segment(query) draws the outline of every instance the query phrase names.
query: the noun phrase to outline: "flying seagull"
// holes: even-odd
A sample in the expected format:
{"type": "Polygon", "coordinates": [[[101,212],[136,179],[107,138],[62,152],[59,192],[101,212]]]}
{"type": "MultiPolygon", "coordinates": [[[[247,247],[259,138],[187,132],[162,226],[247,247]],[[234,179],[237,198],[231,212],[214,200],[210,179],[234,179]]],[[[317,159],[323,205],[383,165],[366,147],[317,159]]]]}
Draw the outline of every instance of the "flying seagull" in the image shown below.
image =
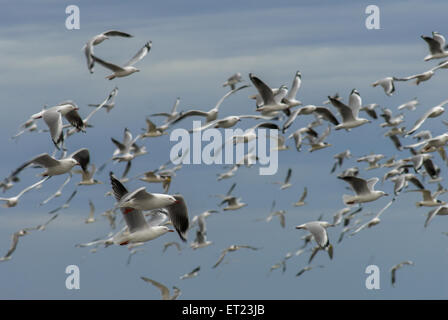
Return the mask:
{"type": "Polygon", "coordinates": [[[87,41],[87,42],[82,49],[83,49],[87,60],[87,66],[91,74],[92,72],[93,74],[94,66],[94,61],[92,57],[94,53],[93,47],[101,43],[105,40],[112,36],[116,36],[128,38],[134,37],[133,36],[127,33],[116,30],[110,30],[97,35],[96,35],[87,41]]]}
{"type": "Polygon", "coordinates": [[[99,63],[104,67],[111,70],[114,73],[105,78],[111,80],[117,77],[124,77],[134,73],[141,71],[132,65],[136,63],[145,57],[150,50],[152,45],[152,41],[148,41],[134,56],[123,66],[119,66],[115,64],[105,61],[93,55],[91,55],[94,61],[99,63]]]}
{"type": "Polygon", "coordinates": [[[246,245],[232,245],[227,248],[223,250],[217,262],[214,264],[212,268],[216,268],[223,260],[228,252],[233,252],[243,248],[254,250],[258,250],[258,248],[252,246],[246,245]]]}

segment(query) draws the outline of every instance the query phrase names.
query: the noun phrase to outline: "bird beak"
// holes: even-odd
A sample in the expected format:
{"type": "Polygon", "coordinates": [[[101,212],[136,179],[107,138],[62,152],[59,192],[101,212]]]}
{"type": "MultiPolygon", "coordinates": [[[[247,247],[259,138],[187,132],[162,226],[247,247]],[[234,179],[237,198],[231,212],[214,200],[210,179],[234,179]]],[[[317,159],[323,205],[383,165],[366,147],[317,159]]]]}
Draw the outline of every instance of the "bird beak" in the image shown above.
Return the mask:
{"type": "Polygon", "coordinates": [[[169,228],[168,232],[174,232],[174,230],[170,229],[169,228]]]}

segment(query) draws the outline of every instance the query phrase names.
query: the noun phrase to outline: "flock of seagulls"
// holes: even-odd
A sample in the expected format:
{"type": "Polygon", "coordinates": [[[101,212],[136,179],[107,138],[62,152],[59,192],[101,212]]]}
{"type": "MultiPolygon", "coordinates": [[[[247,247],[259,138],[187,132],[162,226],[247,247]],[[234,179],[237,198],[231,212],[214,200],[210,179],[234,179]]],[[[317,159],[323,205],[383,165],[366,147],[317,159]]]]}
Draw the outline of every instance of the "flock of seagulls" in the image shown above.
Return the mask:
{"type": "MultiPolygon", "coordinates": [[[[112,230],[110,234],[75,246],[80,247],[93,247],[93,253],[101,246],[105,248],[111,245],[126,246],[130,252],[128,264],[132,255],[143,250],[138,246],[175,231],[181,242],[171,241],[164,244],[163,252],[174,246],[178,252],[186,250],[181,243],[188,243],[188,231],[194,228],[194,240],[190,242],[189,249],[198,250],[215,245],[207,231],[206,220],[220,214],[218,208],[224,211],[244,210],[249,204],[243,202],[243,195],[235,196],[236,182],[225,195],[214,195],[221,199],[216,207],[190,218],[190,213],[196,209],[188,206],[190,201],[180,194],[169,194],[170,186],[182,164],[168,169],[171,161],[130,178],[128,174],[135,159],[148,153],[142,141],[165,135],[173,127],[194,117],[203,119],[201,126],[193,129],[190,133],[211,128],[223,129],[237,126],[244,118],[258,122],[230,140],[233,144],[244,143],[257,139],[259,128],[277,129],[279,134],[268,138],[278,140],[278,151],[302,152],[302,145],[309,145],[309,153],[333,146],[325,140],[335,131],[342,130],[341,135],[354,135],[359,126],[374,125],[389,130],[384,135],[392,140],[402,159],[392,157],[386,160],[386,154],[353,155],[350,150],[342,148],[333,157],[330,175],[341,169],[337,177],[341,182],[341,188],[348,185],[354,194],[341,194],[341,208],[334,214],[332,222],[325,221],[320,217],[294,227],[305,244],[297,252],[288,252],[282,260],[271,267],[269,272],[281,268],[285,273],[287,260],[311,251],[307,265],[298,270],[296,277],[324,265],[312,266],[311,262],[318,252],[326,251],[330,260],[337,257],[334,243],[326,230],[343,224],[338,244],[348,232],[352,236],[380,223],[380,217],[405,191],[422,193],[422,200],[416,203],[417,207],[431,207],[423,226],[427,228],[434,217],[448,215],[447,203],[437,198],[447,192],[441,184],[442,172],[436,151],[443,162],[448,163],[444,148],[448,142],[448,133],[433,137],[430,130],[419,131],[426,123],[442,115],[448,100],[426,110],[416,97],[398,106],[397,111],[418,112],[422,115],[408,130],[404,125],[407,119],[404,114],[394,115],[391,109],[383,108],[381,116],[385,122],[377,124],[379,103],[363,105],[361,94],[355,89],[351,90],[346,103],[339,94],[326,96],[328,100],[318,104],[303,104],[298,98],[302,82],[302,73],[296,71],[290,89],[285,85],[273,87],[252,72],[248,76],[250,84],[239,85],[245,81],[239,72],[229,77],[222,85],[227,91],[210,110],[179,110],[181,98],[177,98],[171,110],[152,114],[146,118],[146,129],[135,137],[128,128],[123,128],[124,134],[123,140],[111,139],[116,148],[108,161],[97,169],[90,155],[96,151],[82,148],[67,155],[70,148],[70,136],[82,132],[88,136],[93,116],[102,109],[109,113],[116,107],[115,100],[119,89],[115,86],[102,103],[87,105],[94,108],[84,120],[80,115],[84,111],[72,101],[65,101],[51,107],[46,107],[29,117],[14,137],[37,131],[38,118],[44,120],[43,136],[48,135],[55,147],[53,154],[43,152],[14,169],[0,184],[5,194],[20,180],[20,176],[25,169],[36,166],[44,169],[39,175],[42,179],[25,188],[15,196],[0,198],[6,208],[17,206],[20,199],[33,190],[43,188],[48,180],[55,176],[66,175],[64,182],[51,196],[39,203],[43,206],[65,193],[64,188],[72,183],[73,174],[82,176],[76,187],[106,185],[114,199],[110,201],[111,208],[100,214],[107,218],[112,230]],[[219,111],[227,99],[250,89],[257,91],[248,96],[248,104],[253,106],[254,114],[236,115],[219,118],[219,111]],[[365,203],[373,202],[393,196],[373,218],[364,221],[359,217],[365,203]],[[375,188],[380,178],[366,176],[379,168],[391,168],[381,181],[393,184],[394,196],[375,188]],[[111,163],[123,164],[124,170],[120,178],[109,169],[109,180],[101,182],[94,177],[111,163]],[[148,192],[146,184],[161,183],[164,193],[148,192]],[[134,190],[127,190],[125,183],[136,179],[142,185],[134,190]],[[115,232],[117,211],[125,223],[119,232],[115,232]],[[354,157],[360,166],[364,162],[368,164],[363,171],[356,167],[347,167],[354,157]],[[430,182],[439,183],[436,191],[431,191],[430,182]],[[301,119],[311,121],[304,126],[297,125],[301,119]],[[163,123],[157,125],[155,119],[164,117],[163,123]],[[418,189],[408,191],[409,182],[418,189]],[[287,144],[290,139],[294,140],[292,149],[287,144]],[[319,126],[326,127],[319,134],[319,126]],[[403,142],[416,139],[409,144],[403,142]],[[314,247],[306,248],[314,243],[314,247]]],[[[104,60],[94,54],[94,48],[109,38],[133,38],[130,34],[116,30],[110,30],[92,37],[83,47],[88,70],[93,76],[96,63],[113,72],[105,78],[111,80],[130,76],[140,70],[133,66],[149,54],[153,42],[148,41],[128,62],[121,66],[104,60]]],[[[436,71],[448,68],[448,60],[425,72],[405,77],[388,76],[373,83],[373,87],[381,86],[388,97],[398,93],[395,82],[415,80],[417,85],[432,78],[436,71]]],[[[17,248],[19,239],[36,230],[42,231],[59,215],[55,213],[68,207],[77,194],[75,189],[63,205],[49,212],[53,215],[47,222],[36,227],[22,229],[13,233],[10,248],[0,261],[9,261],[17,248]]],[[[448,57],[443,36],[434,31],[432,37],[422,36],[431,51],[424,61],[448,57]]],[[[241,167],[251,167],[251,160],[257,160],[256,154],[250,151],[226,172],[217,174],[217,181],[235,178],[241,167]]],[[[229,253],[244,249],[256,252],[263,249],[249,244],[232,244],[221,251],[212,269],[218,268],[229,253]]],[[[174,286],[172,296],[167,287],[142,275],[141,279],[159,289],[163,300],[176,299],[181,295],[181,290],[174,286]]],[[[286,210],[275,210],[275,198],[270,211],[264,220],[268,222],[277,216],[282,228],[289,228],[285,218],[286,210]]],[[[293,208],[307,206],[308,186],[300,186],[297,190],[303,190],[296,201],[289,203],[293,208]]],[[[289,168],[284,181],[275,182],[283,190],[296,187],[293,170],[289,168]]],[[[93,201],[89,200],[90,211],[85,220],[86,224],[100,223],[93,201]]],[[[413,261],[404,261],[391,268],[391,284],[396,286],[396,271],[405,265],[413,265],[413,261]]],[[[181,281],[199,276],[200,265],[193,270],[179,277],[181,281]]]]}

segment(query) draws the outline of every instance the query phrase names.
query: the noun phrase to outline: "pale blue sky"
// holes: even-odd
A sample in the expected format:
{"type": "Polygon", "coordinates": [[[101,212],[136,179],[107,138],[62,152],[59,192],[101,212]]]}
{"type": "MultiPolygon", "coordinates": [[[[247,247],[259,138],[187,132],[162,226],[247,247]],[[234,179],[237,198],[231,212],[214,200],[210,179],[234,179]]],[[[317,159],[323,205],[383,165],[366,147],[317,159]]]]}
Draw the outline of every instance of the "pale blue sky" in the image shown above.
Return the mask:
{"type": "MultiPolygon", "coordinates": [[[[114,86],[120,87],[115,108],[110,113],[100,112],[92,118],[93,127],[68,139],[69,152],[85,146],[91,150],[91,159],[98,167],[110,157],[114,149],[109,137],[121,138],[126,126],[136,135],[145,125],[145,115],[170,109],[176,98],[181,96],[180,111],[192,107],[210,109],[227,90],[220,85],[233,73],[241,72],[247,83],[250,71],[273,86],[290,85],[295,71],[301,70],[303,83],[297,98],[306,104],[320,104],[329,94],[340,93],[346,101],[351,89],[357,88],[366,104],[375,102],[396,112],[396,106],[417,96],[421,104],[415,112],[406,112],[406,125],[410,126],[424,110],[446,99],[446,70],[440,70],[430,81],[417,86],[398,82],[396,95],[388,98],[380,88],[371,88],[370,83],[386,76],[405,76],[428,70],[437,63],[422,61],[428,50],[420,35],[438,31],[445,35],[447,4],[443,1],[377,1],[381,14],[381,30],[367,30],[364,25],[367,1],[275,1],[214,2],[206,1],[123,2],[119,1],[21,1],[1,1],[0,24],[0,104],[4,114],[0,121],[0,142],[3,148],[0,176],[6,176],[18,165],[36,155],[54,150],[47,133],[23,135],[17,143],[9,139],[26,119],[46,104],[51,105],[70,99],[79,104],[81,116],[89,112],[88,104],[101,102],[114,86]],[[89,74],[81,48],[91,36],[110,29],[119,29],[135,35],[133,39],[112,39],[95,48],[96,55],[117,63],[126,61],[148,40],[154,41],[150,53],[137,66],[143,71],[126,78],[107,81],[108,71],[97,65],[93,75],[89,74]],[[65,30],[65,7],[70,4],[80,5],[81,30],[65,30]]],[[[288,141],[291,150],[280,153],[280,168],[276,176],[258,176],[258,167],[240,169],[234,178],[216,182],[216,174],[224,172],[222,166],[185,165],[174,179],[170,191],[183,194],[188,204],[190,217],[218,206],[210,194],[225,193],[233,182],[238,182],[235,191],[249,205],[239,211],[220,213],[207,219],[208,237],[215,244],[195,252],[185,243],[180,254],[171,249],[162,255],[162,243],[179,240],[176,234],[169,234],[146,244],[127,267],[128,249],[112,246],[94,254],[73,245],[106,235],[110,231],[106,219],[98,215],[114,205],[113,199],[103,196],[110,189],[107,173],[110,169],[120,175],[124,168],[121,164],[111,165],[97,178],[106,184],[90,187],[79,187],[76,198],[44,232],[35,232],[21,239],[11,261],[0,263],[0,299],[159,299],[159,292],[139,278],[145,276],[181,289],[183,299],[382,299],[447,298],[447,237],[441,233],[448,230],[444,217],[436,217],[427,229],[422,228],[428,209],[414,207],[419,194],[402,193],[377,225],[337,244],[341,226],[328,230],[335,247],[334,260],[320,253],[312,265],[326,265],[295,278],[297,271],[307,264],[309,253],[289,259],[286,274],[275,271],[267,277],[270,266],[281,260],[286,253],[301,246],[305,231],[293,229],[296,225],[316,219],[322,213],[327,221],[341,207],[346,184],[329,173],[333,162],[332,155],[350,148],[355,157],[344,166],[359,165],[362,177],[384,176],[385,170],[365,171],[365,165],[355,163],[355,158],[372,152],[405,157],[409,153],[396,151],[389,140],[383,139],[378,120],[349,132],[333,132],[327,140],[334,146],[310,154],[305,147],[300,154],[294,150],[292,141],[288,141]],[[234,243],[258,246],[261,250],[229,254],[224,263],[216,269],[211,269],[222,249],[234,243]],[[381,289],[373,292],[365,288],[365,267],[370,264],[379,265],[381,272],[381,289]],[[81,290],[70,291],[65,288],[65,266],[77,264],[81,272],[81,290]],[[269,223],[254,221],[268,215],[274,198],[278,208],[287,210],[285,230],[274,220],[269,223]],[[416,265],[398,271],[396,288],[391,288],[389,269],[393,265],[409,258],[416,265]],[[289,167],[293,169],[292,188],[282,191],[271,182],[283,180],[289,167]],[[83,224],[88,212],[88,199],[94,200],[98,222],[88,225],[83,224]],[[305,185],[309,191],[306,207],[294,208],[291,204],[298,199],[305,185]],[[179,280],[180,276],[200,265],[201,270],[197,279],[179,280]]],[[[0,255],[8,251],[11,233],[21,228],[40,224],[49,218],[47,212],[61,204],[75,188],[79,177],[75,176],[61,197],[42,207],[37,204],[57,189],[66,177],[53,177],[41,190],[27,193],[16,208],[0,209],[0,255]]],[[[130,176],[155,168],[168,159],[171,142],[166,136],[142,141],[150,153],[134,161],[130,176]]],[[[256,90],[249,87],[222,104],[220,116],[254,113],[254,103],[246,97],[256,90]]],[[[11,197],[35,180],[38,170],[29,169],[22,174],[20,184],[4,194],[11,197]]],[[[439,118],[426,123],[422,129],[431,129],[436,136],[446,130],[439,118]]],[[[388,198],[364,205],[363,213],[376,212],[387,203],[388,198]]],[[[310,117],[303,117],[289,129],[288,134],[309,122],[310,117]]],[[[444,178],[448,168],[434,155],[444,178]]],[[[392,194],[391,182],[377,187],[392,194]]],[[[144,182],[132,181],[126,186],[133,190],[144,182]]],[[[148,190],[162,192],[160,185],[147,185],[148,190]]],[[[178,126],[187,128],[192,121],[184,120],[178,126]]],[[[194,239],[195,230],[190,230],[189,243],[194,239]]],[[[242,121],[243,129],[254,122],[242,121]]],[[[426,184],[433,190],[437,185],[426,184]]]]}

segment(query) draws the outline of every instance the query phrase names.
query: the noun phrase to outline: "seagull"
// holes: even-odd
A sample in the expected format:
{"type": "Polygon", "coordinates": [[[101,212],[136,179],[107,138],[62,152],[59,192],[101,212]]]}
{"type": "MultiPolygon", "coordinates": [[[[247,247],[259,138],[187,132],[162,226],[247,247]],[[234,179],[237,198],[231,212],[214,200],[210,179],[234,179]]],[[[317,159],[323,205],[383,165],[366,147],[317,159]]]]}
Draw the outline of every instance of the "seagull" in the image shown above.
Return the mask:
{"type": "Polygon", "coordinates": [[[285,215],[286,211],[284,210],[280,210],[274,211],[275,203],[275,199],[272,204],[271,211],[269,215],[266,219],[266,222],[270,222],[274,216],[278,216],[281,224],[282,228],[285,228],[285,215]]]}
{"type": "Polygon", "coordinates": [[[225,198],[224,199],[219,205],[220,206],[225,203],[229,204],[227,206],[223,208],[224,211],[235,210],[239,209],[248,205],[245,203],[240,202],[242,198],[238,198],[230,196],[225,198]]]}
{"type": "Polygon", "coordinates": [[[370,166],[365,169],[367,170],[371,170],[377,168],[378,168],[381,166],[377,163],[386,156],[382,155],[384,154],[371,154],[357,159],[357,162],[367,162],[369,165],[370,166]]]}
{"type": "Polygon", "coordinates": [[[2,201],[5,201],[5,204],[2,206],[5,207],[15,207],[18,203],[20,197],[25,193],[37,187],[47,180],[49,179],[49,177],[45,177],[45,178],[27,187],[20,192],[20,193],[13,197],[8,198],[0,197],[1,202],[2,201]]]}
{"type": "Polygon", "coordinates": [[[171,183],[172,177],[168,175],[163,175],[155,173],[155,171],[149,171],[144,173],[144,177],[140,178],[139,180],[150,183],[161,183],[165,193],[167,193],[169,189],[171,183]]]}
{"type": "Polygon", "coordinates": [[[427,36],[421,36],[422,39],[425,40],[428,46],[430,53],[430,54],[425,57],[423,61],[428,61],[432,59],[436,59],[443,58],[448,56],[448,51],[446,51],[445,40],[445,39],[440,33],[436,32],[432,32],[432,38],[427,36]]]}
{"type": "Polygon", "coordinates": [[[165,207],[179,202],[173,196],[169,195],[154,193],[149,193],[146,191],[146,187],[141,187],[136,190],[125,195],[122,198],[118,203],[118,207],[125,208],[130,207],[139,210],[150,210],[165,207]]]}
{"type": "MultiPolygon", "coordinates": [[[[158,213],[162,213],[168,216],[182,241],[186,242],[186,234],[189,225],[188,212],[184,198],[180,195],[176,195],[172,196],[160,194],[151,194],[146,192],[144,187],[138,189],[133,192],[128,192],[126,188],[115,178],[112,172],[110,172],[110,177],[113,190],[115,197],[129,227],[131,233],[129,241],[135,241],[141,236],[138,234],[133,237],[132,232],[142,230],[141,235],[145,238],[153,239],[154,234],[151,228],[151,223],[142,222],[140,215],[143,217],[141,210],[149,210],[157,208],[164,208],[155,212],[153,218],[152,226],[158,226],[162,222],[158,213]],[[136,225],[131,221],[134,217],[138,220],[136,225]]],[[[158,231],[157,237],[170,231],[166,229],[157,227],[158,231]]]]}
{"type": "Polygon", "coordinates": [[[426,189],[420,189],[416,190],[410,190],[407,192],[421,192],[424,200],[416,202],[416,206],[419,207],[425,206],[426,207],[432,207],[444,205],[447,203],[444,201],[438,200],[437,197],[441,194],[439,193],[441,192],[437,191],[432,194],[430,190],[426,189]]]}
{"type": "Polygon", "coordinates": [[[244,248],[254,250],[254,251],[259,250],[258,248],[247,245],[232,245],[222,251],[220,256],[218,260],[213,266],[212,268],[215,268],[221,263],[228,252],[233,252],[240,249],[244,248]]]}
{"type": "Polygon", "coordinates": [[[299,115],[309,115],[314,114],[335,125],[339,125],[339,122],[333,114],[328,108],[324,107],[320,107],[313,105],[307,105],[305,106],[297,109],[293,112],[291,114],[287,120],[283,125],[282,130],[283,133],[287,130],[299,115]]]}
{"type": "Polygon", "coordinates": [[[61,209],[65,209],[69,207],[69,204],[74,197],[77,193],[77,190],[74,190],[70,196],[65,202],[64,204],[57,208],[50,211],[49,214],[53,214],[61,210],[61,209]]]}
{"type": "Polygon", "coordinates": [[[418,99],[416,98],[413,99],[409,101],[404,103],[397,107],[398,110],[406,109],[412,111],[416,109],[416,107],[419,103],[418,99]]]}
{"type": "Polygon", "coordinates": [[[174,241],[170,241],[172,242],[168,242],[164,243],[163,250],[163,254],[169,247],[173,246],[176,247],[176,248],[180,254],[181,248],[181,247],[179,243],[174,241]]]}
{"type": "Polygon", "coordinates": [[[215,120],[208,123],[200,127],[197,127],[190,131],[190,133],[192,132],[196,132],[204,130],[212,127],[215,128],[230,128],[237,124],[237,123],[243,119],[247,118],[256,119],[261,119],[270,120],[273,118],[271,117],[260,116],[254,115],[241,115],[237,116],[229,116],[222,119],[215,120]]]}
{"type": "Polygon", "coordinates": [[[365,105],[360,108],[361,111],[365,111],[371,118],[376,119],[378,118],[377,114],[375,110],[375,109],[380,106],[376,103],[370,103],[372,104],[365,105]]]}
{"type": "Polygon", "coordinates": [[[302,104],[301,101],[297,100],[296,97],[297,93],[300,88],[301,84],[301,74],[298,70],[295,74],[291,87],[286,96],[282,100],[283,103],[285,103],[291,107],[294,107],[302,104]]]}
{"type": "MultiPolygon", "coordinates": [[[[307,266],[303,268],[296,274],[296,277],[299,277],[300,276],[307,271],[309,271],[314,268],[316,268],[312,266],[307,266]]],[[[321,268],[325,267],[323,265],[319,265],[317,266],[316,267],[321,268]]]]}
{"type": "Polygon", "coordinates": [[[166,117],[165,123],[171,122],[179,116],[179,112],[177,112],[177,108],[180,102],[180,97],[177,97],[177,98],[172,108],[171,113],[159,113],[151,114],[151,116],[161,116],[166,117]]]}
{"type": "Polygon", "coordinates": [[[428,213],[427,218],[424,225],[425,228],[429,225],[430,221],[435,217],[433,216],[440,215],[438,216],[448,215],[448,205],[444,204],[446,205],[441,205],[434,209],[429,212],[428,213]]]}
{"type": "Polygon", "coordinates": [[[389,202],[388,202],[386,206],[378,212],[376,216],[364,224],[359,227],[353,232],[352,231],[351,236],[355,235],[356,234],[362,230],[366,228],[369,228],[374,226],[380,223],[380,217],[386,209],[390,207],[390,206],[395,200],[395,198],[394,198],[389,202]]]}
{"type": "Polygon", "coordinates": [[[394,80],[396,79],[393,77],[388,77],[381,79],[373,83],[372,84],[373,87],[375,87],[379,85],[383,88],[386,95],[391,96],[395,91],[394,80]]]}
{"type": "Polygon", "coordinates": [[[343,202],[347,205],[352,205],[356,203],[361,203],[374,201],[378,199],[383,196],[387,196],[388,194],[382,191],[374,190],[374,185],[380,180],[376,177],[372,178],[368,180],[352,176],[340,176],[337,178],[341,179],[350,184],[351,187],[356,194],[355,196],[347,195],[343,195],[343,202]]]}
{"type": "Polygon", "coordinates": [[[358,118],[359,111],[362,105],[362,100],[357,90],[353,89],[350,95],[349,100],[349,107],[340,101],[329,96],[328,97],[332,105],[338,110],[341,115],[342,119],[342,123],[335,126],[335,130],[346,129],[346,130],[360,126],[366,123],[370,123],[371,121],[367,119],[362,118],[358,118]]]}
{"type": "Polygon", "coordinates": [[[392,116],[392,112],[391,110],[387,108],[383,108],[383,113],[380,115],[383,119],[384,117],[385,122],[380,124],[381,127],[395,127],[397,126],[404,121],[404,115],[402,114],[399,115],[394,117],[392,116]]]}
{"type": "Polygon", "coordinates": [[[73,176],[69,175],[64,182],[55,193],[54,193],[48,198],[41,202],[40,205],[43,205],[47,203],[54,198],[58,197],[62,195],[62,191],[63,189],[68,183],[71,179],[72,177],[73,176]]]}
{"type": "Polygon", "coordinates": [[[197,110],[190,110],[184,113],[182,113],[171,123],[175,124],[183,119],[187,117],[194,116],[198,116],[205,117],[206,119],[206,123],[212,122],[213,121],[217,119],[219,108],[220,106],[226,98],[242,89],[249,87],[249,85],[244,85],[240,87],[239,87],[228,92],[221,98],[215,106],[215,107],[206,112],[205,111],[197,110]]]}
{"type": "Polygon", "coordinates": [[[84,123],[77,111],[80,108],[72,101],[65,101],[56,106],[43,110],[31,116],[31,119],[38,119],[42,118],[48,127],[49,129],[52,140],[56,148],[60,149],[59,144],[62,144],[64,139],[63,130],[62,117],[65,117],[68,122],[73,126],[80,131],[84,130],[84,123]]]}
{"type": "Polygon", "coordinates": [[[11,255],[13,254],[17,247],[19,239],[19,237],[25,236],[26,235],[30,233],[25,229],[21,229],[13,234],[12,237],[12,241],[11,246],[7,253],[2,257],[0,258],[0,262],[7,261],[11,259],[11,255]]]}
{"type": "Polygon", "coordinates": [[[133,66],[136,63],[145,57],[150,50],[152,45],[152,41],[149,41],[138,51],[134,57],[133,57],[122,67],[105,61],[97,57],[92,54],[91,56],[95,62],[97,62],[104,67],[113,71],[113,74],[105,78],[111,80],[117,77],[124,77],[136,72],[139,72],[140,70],[133,66]]]}
{"type": "Polygon", "coordinates": [[[92,57],[93,53],[94,53],[93,48],[93,46],[95,46],[101,43],[105,40],[112,36],[116,36],[128,38],[134,37],[133,36],[127,33],[115,30],[110,30],[105,32],[104,32],[93,37],[87,41],[87,42],[82,49],[83,49],[87,60],[87,66],[91,74],[92,72],[93,74],[94,66],[94,61],[92,57]]]}
{"type": "Polygon", "coordinates": [[[410,135],[420,128],[423,123],[429,118],[434,118],[439,116],[443,114],[445,110],[444,107],[448,102],[448,99],[442,102],[438,105],[430,109],[426,112],[417,120],[412,128],[406,134],[407,136],[410,135]]]}
{"type": "MultiPolygon", "coordinates": [[[[120,142],[112,137],[111,140],[117,147],[113,154],[112,160],[116,160],[119,162],[127,161],[128,162],[134,159],[138,155],[133,151],[136,151],[136,141],[142,137],[142,135],[138,135],[137,137],[133,139],[132,133],[125,127],[123,142],[120,142]]],[[[147,153],[145,149],[140,150],[140,154],[147,153]]],[[[138,145],[137,148],[138,150],[138,145]]]]}
{"type": "Polygon", "coordinates": [[[92,162],[91,166],[91,170],[89,171],[88,169],[84,171],[85,170],[73,170],[73,173],[80,174],[82,175],[82,180],[77,184],[80,185],[89,185],[102,184],[102,182],[92,178],[96,171],[96,168],[94,164],[92,162]]]}
{"type": "Polygon", "coordinates": [[[42,176],[52,176],[64,174],[70,172],[75,165],[79,165],[85,170],[89,162],[90,157],[89,152],[87,148],[82,148],[73,153],[69,156],[65,158],[58,160],[54,158],[46,153],[41,154],[23,164],[12,173],[11,176],[15,176],[19,173],[24,169],[32,164],[43,167],[47,170],[40,174],[42,176]]]}
{"type": "MultiPolygon", "coordinates": [[[[291,106],[287,104],[277,100],[272,89],[257,77],[256,78],[251,72],[248,76],[258,91],[260,95],[263,100],[263,106],[256,109],[256,111],[260,112],[264,115],[269,115],[273,112],[280,111],[284,111],[289,116],[291,106]]],[[[286,87],[283,88],[286,89],[286,87]]]]}
{"type": "MultiPolygon", "coordinates": [[[[152,216],[149,221],[146,221],[141,210],[136,209],[129,207],[123,207],[121,210],[129,232],[119,233],[113,237],[113,243],[121,245],[126,245],[130,243],[146,242],[159,237],[169,232],[175,232],[162,224],[166,219],[166,215],[161,212],[161,210],[155,210],[152,212],[152,216]]],[[[128,194],[127,189],[110,173],[112,187],[117,201],[119,201],[128,194]]]]}
{"type": "MultiPolygon", "coordinates": [[[[85,119],[81,119],[82,125],[77,125],[73,128],[67,131],[66,133],[66,137],[68,137],[72,135],[77,132],[81,131],[85,132],[85,128],[87,127],[91,127],[92,126],[88,123],[92,116],[102,108],[109,100],[113,98],[114,94],[116,94],[115,89],[111,91],[111,92],[105,100],[92,111],[91,111],[85,119]]],[[[65,128],[66,126],[62,127],[65,128]]],[[[80,119],[76,120],[79,121],[79,120],[80,119]]]]}
{"type": "Polygon", "coordinates": [[[206,224],[205,219],[213,213],[219,212],[215,210],[208,210],[194,217],[193,217],[191,225],[192,226],[194,225],[197,220],[198,224],[198,229],[196,232],[196,236],[195,240],[190,244],[191,248],[195,249],[207,247],[213,243],[211,241],[207,241],[206,236],[207,235],[206,224]]]}
{"type": "Polygon", "coordinates": [[[401,190],[407,186],[409,181],[415,185],[415,186],[422,190],[425,189],[425,188],[418,178],[413,174],[409,173],[405,174],[401,174],[391,179],[394,183],[394,194],[397,195],[401,190]]]}
{"type": "Polygon", "coordinates": [[[221,174],[217,174],[217,180],[220,181],[220,180],[229,178],[235,175],[236,171],[238,170],[239,166],[235,165],[231,167],[231,169],[221,174]]]}
{"type": "Polygon", "coordinates": [[[292,174],[292,170],[290,167],[287,172],[287,174],[284,182],[274,182],[275,184],[279,184],[281,185],[280,189],[283,190],[288,188],[292,186],[293,185],[289,182],[292,174]]]}
{"type": "Polygon", "coordinates": [[[180,275],[180,280],[182,280],[196,277],[198,275],[200,270],[200,266],[197,267],[190,272],[185,274],[181,276],[180,275]]]}
{"type": "Polygon", "coordinates": [[[308,127],[304,127],[297,130],[288,137],[288,139],[289,139],[293,138],[295,142],[295,146],[298,152],[300,152],[303,140],[302,135],[303,134],[311,135],[312,136],[316,138],[318,137],[318,133],[311,128],[312,127],[306,126],[308,127]]]}
{"type": "Polygon", "coordinates": [[[336,170],[337,166],[342,167],[344,159],[350,159],[352,156],[351,152],[348,149],[344,151],[333,156],[334,159],[336,159],[336,161],[331,170],[331,174],[332,173],[336,170]]]}
{"type": "Polygon", "coordinates": [[[234,90],[237,83],[242,82],[242,76],[240,72],[236,73],[227,79],[227,81],[223,83],[223,87],[230,86],[231,90],[234,90]]]}
{"type": "Polygon", "coordinates": [[[160,290],[162,296],[162,300],[175,300],[180,296],[181,292],[177,287],[173,286],[173,294],[174,295],[170,296],[168,288],[162,284],[156,281],[146,277],[141,276],[143,277],[140,278],[146,282],[150,283],[156,287],[160,290]]]}
{"type": "Polygon", "coordinates": [[[331,144],[324,141],[329,135],[331,131],[331,127],[329,125],[326,130],[322,133],[320,137],[317,138],[312,135],[308,135],[305,137],[309,140],[309,144],[311,147],[308,152],[311,152],[325,148],[331,146],[331,144]]]}
{"type": "Polygon", "coordinates": [[[304,187],[304,190],[300,198],[297,202],[296,202],[292,204],[296,207],[302,206],[306,204],[306,202],[304,201],[307,196],[308,190],[307,192],[307,187],[304,187]]]}
{"type": "Polygon", "coordinates": [[[419,74],[415,74],[407,77],[401,78],[394,78],[395,81],[407,81],[411,80],[416,79],[415,84],[418,85],[422,82],[427,81],[432,78],[432,77],[437,69],[437,67],[434,68],[429,70],[421,73],[419,74]]]}
{"type": "Polygon", "coordinates": [[[147,126],[146,133],[145,131],[142,135],[141,133],[141,138],[152,137],[158,137],[167,134],[165,131],[166,131],[171,123],[172,122],[168,122],[163,125],[158,127],[147,117],[146,120],[147,126]]]}
{"type": "MultiPolygon", "coordinates": [[[[105,108],[108,114],[115,106],[115,98],[118,93],[118,87],[115,87],[110,94],[107,101],[102,106],[102,108],[105,108]]],[[[98,108],[102,104],[88,104],[89,107],[93,107],[98,108]]]]}
{"type": "Polygon", "coordinates": [[[391,268],[391,283],[393,287],[396,281],[396,271],[402,267],[406,265],[413,265],[415,264],[411,261],[405,261],[396,265],[391,268]]]}
{"type": "Polygon", "coordinates": [[[86,224],[92,223],[96,221],[95,217],[94,219],[94,214],[95,208],[93,203],[90,199],[89,202],[90,210],[88,218],[85,221],[86,224]]]}
{"type": "MultiPolygon", "coordinates": [[[[312,236],[318,245],[318,248],[327,251],[331,260],[333,256],[333,246],[330,244],[328,234],[326,228],[333,226],[333,225],[325,221],[313,221],[297,226],[296,225],[296,229],[304,229],[310,232],[312,236]]],[[[309,261],[311,261],[313,257],[317,251],[315,251],[309,261]]]]}

